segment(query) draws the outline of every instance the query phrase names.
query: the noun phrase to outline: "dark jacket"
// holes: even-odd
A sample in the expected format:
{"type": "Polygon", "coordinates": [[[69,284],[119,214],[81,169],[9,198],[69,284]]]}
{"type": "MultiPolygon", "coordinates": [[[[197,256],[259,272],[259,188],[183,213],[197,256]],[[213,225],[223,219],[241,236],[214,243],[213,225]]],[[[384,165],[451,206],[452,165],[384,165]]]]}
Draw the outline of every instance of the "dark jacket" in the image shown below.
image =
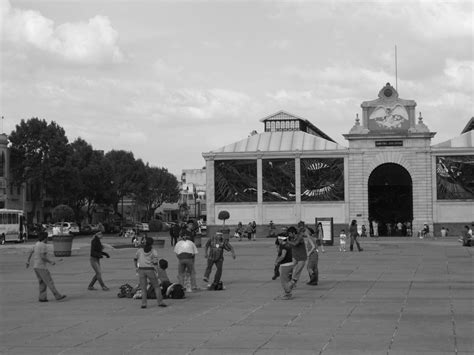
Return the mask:
{"type": "Polygon", "coordinates": [[[99,238],[95,236],[94,236],[91,241],[91,249],[90,256],[93,257],[97,258],[101,258],[105,255],[107,257],[109,257],[109,254],[103,251],[103,247],[104,248],[99,238]]]}

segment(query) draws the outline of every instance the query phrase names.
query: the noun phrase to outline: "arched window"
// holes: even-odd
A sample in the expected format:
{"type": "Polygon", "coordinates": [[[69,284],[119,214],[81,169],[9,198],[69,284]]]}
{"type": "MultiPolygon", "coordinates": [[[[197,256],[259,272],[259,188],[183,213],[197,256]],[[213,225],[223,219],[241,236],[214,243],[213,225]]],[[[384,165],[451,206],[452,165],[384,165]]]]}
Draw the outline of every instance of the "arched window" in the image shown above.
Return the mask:
{"type": "Polygon", "coordinates": [[[272,132],[275,131],[275,121],[272,121],[271,124],[271,130],[272,132]]]}
{"type": "Polygon", "coordinates": [[[280,130],[280,121],[276,121],[276,130],[280,130]]]}

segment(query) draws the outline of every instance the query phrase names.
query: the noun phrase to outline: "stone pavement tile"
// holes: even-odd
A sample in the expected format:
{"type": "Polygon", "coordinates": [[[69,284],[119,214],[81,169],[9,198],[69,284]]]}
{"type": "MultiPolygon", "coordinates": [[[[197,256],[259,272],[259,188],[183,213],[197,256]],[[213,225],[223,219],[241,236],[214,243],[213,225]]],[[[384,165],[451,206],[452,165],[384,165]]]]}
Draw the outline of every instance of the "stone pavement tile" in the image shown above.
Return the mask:
{"type": "MultiPolygon", "coordinates": [[[[450,351],[419,351],[410,349],[409,351],[405,350],[394,350],[390,349],[389,355],[408,355],[406,354],[413,355],[454,355],[452,354],[459,355],[469,355],[466,353],[450,351]]],[[[472,353],[468,353],[471,355],[472,355],[472,353]]]]}
{"type": "Polygon", "coordinates": [[[324,334],[319,334],[314,332],[309,328],[301,329],[303,328],[283,328],[259,349],[280,349],[291,350],[298,355],[300,350],[311,350],[318,353],[329,340],[331,336],[324,334]]]}
{"type": "Polygon", "coordinates": [[[373,334],[369,331],[364,334],[356,333],[355,334],[343,333],[337,333],[331,341],[326,347],[324,353],[334,351],[339,351],[339,354],[346,354],[347,351],[356,350],[361,350],[363,349],[369,353],[387,353],[391,340],[392,334],[373,334]]]}
{"type": "Polygon", "coordinates": [[[370,320],[362,321],[353,321],[350,317],[342,326],[337,329],[337,334],[350,334],[348,335],[357,334],[366,334],[368,333],[379,336],[380,335],[385,335],[389,334],[391,336],[396,328],[396,321],[381,320],[377,321],[368,321],[370,320]]]}
{"type": "Polygon", "coordinates": [[[464,332],[464,334],[456,334],[456,347],[458,351],[462,351],[474,353],[474,327],[469,330],[464,332]]]}
{"type": "Polygon", "coordinates": [[[10,349],[4,354],[13,355],[23,355],[27,354],[44,355],[58,354],[63,353],[61,352],[65,350],[68,349],[63,347],[57,346],[53,346],[37,347],[39,346],[29,347],[24,346],[22,347],[16,347],[12,349],[10,349]]]}
{"type": "Polygon", "coordinates": [[[274,348],[270,349],[262,348],[263,349],[259,349],[253,354],[260,355],[314,355],[315,351],[314,350],[306,349],[293,349],[289,348],[275,349],[274,348]]]}
{"type": "MultiPolygon", "coordinates": [[[[192,354],[195,355],[249,355],[254,354],[254,350],[252,349],[246,349],[232,348],[228,347],[230,348],[218,348],[220,349],[207,348],[193,349],[192,354]]],[[[182,352],[178,354],[184,354],[184,352],[182,352]]],[[[160,351],[160,355],[162,354],[161,349],[160,351]]],[[[166,355],[166,352],[162,353],[166,355]]],[[[164,349],[167,350],[169,349],[164,349]]]]}
{"type": "Polygon", "coordinates": [[[210,338],[215,334],[212,332],[182,332],[176,333],[173,331],[169,331],[171,332],[166,332],[157,334],[144,341],[139,344],[138,348],[143,349],[152,349],[157,347],[168,348],[179,348],[180,346],[186,348],[191,348],[196,347],[206,342],[210,338]]]}
{"type": "Polygon", "coordinates": [[[404,350],[408,353],[412,351],[424,351],[447,352],[454,351],[454,335],[430,333],[428,327],[425,331],[421,330],[417,333],[403,332],[396,334],[394,341],[391,347],[392,351],[402,351],[404,350]]]}

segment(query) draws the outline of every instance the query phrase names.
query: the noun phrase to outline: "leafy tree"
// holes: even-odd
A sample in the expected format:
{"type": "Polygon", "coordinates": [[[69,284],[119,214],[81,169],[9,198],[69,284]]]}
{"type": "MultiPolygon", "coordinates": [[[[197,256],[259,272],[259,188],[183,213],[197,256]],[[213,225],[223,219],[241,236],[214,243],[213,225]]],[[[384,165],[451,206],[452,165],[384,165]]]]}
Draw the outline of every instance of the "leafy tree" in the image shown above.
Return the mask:
{"type": "Polygon", "coordinates": [[[168,172],[167,168],[149,167],[148,164],[145,168],[147,177],[146,185],[141,193],[138,197],[141,202],[145,205],[147,221],[152,218],[154,210],[160,206],[165,202],[177,202],[179,198],[179,185],[176,176],[168,172]]]}
{"type": "Polygon", "coordinates": [[[135,160],[133,153],[120,150],[113,150],[105,154],[105,158],[112,168],[112,176],[114,195],[113,197],[114,201],[115,211],[118,212],[118,204],[120,200],[126,196],[133,196],[142,195],[146,188],[147,184],[147,178],[145,165],[141,159],[135,160]]]}
{"type": "Polygon", "coordinates": [[[71,168],[69,159],[70,153],[70,149],[64,129],[54,122],[48,123],[44,120],[36,118],[32,118],[26,121],[22,120],[11,133],[9,137],[11,144],[11,171],[13,179],[17,183],[22,183],[27,182],[31,185],[32,189],[33,212],[35,213],[37,204],[42,202],[46,196],[52,197],[54,201],[64,201],[70,188],[71,168]]]}
{"type": "Polygon", "coordinates": [[[72,221],[74,220],[74,212],[72,208],[66,205],[62,204],[55,206],[52,212],[53,221],[57,222],[72,221]]]}
{"type": "Polygon", "coordinates": [[[106,160],[102,151],[94,150],[92,146],[82,139],[78,138],[71,144],[72,154],[71,159],[75,177],[73,186],[71,188],[71,205],[74,207],[77,217],[84,206],[86,208],[86,212],[89,222],[91,221],[94,208],[99,204],[110,204],[114,202],[113,179],[113,175],[112,168],[108,160],[106,160]]]}

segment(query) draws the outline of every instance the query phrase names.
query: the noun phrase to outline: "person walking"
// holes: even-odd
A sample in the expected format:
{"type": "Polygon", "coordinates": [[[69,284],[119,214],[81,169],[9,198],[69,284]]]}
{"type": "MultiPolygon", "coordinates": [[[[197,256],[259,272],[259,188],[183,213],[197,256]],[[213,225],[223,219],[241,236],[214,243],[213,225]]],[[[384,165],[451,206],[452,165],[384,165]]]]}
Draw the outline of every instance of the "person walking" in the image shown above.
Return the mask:
{"type": "Polygon", "coordinates": [[[47,264],[56,265],[55,261],[51,261],[48,256],[47,247],[47,241],[48,233],[43,231],[39,233],[38,240],[29,254],[26,263],[26,268],[29,268],[31,259],[33,256],[33,268],[39,284],[39,302],[48,302],[47,295],[47,287],[52,292],[56,300],[61,300],[67,297],[59,293],[55,286],[49,270],[48,269],[47,264]]]}
{"type": "Polygon", "coordinates": [[[359,236],[357,228],[357,224],[356,220],[352,220],[349,230],[350,240],[350,251],[353,251],[353,245],[355,241],[357,248],[359,252],[363,251],[363,250],[360,246],[359,241],[358,243],[357,237],[359,236]]]}
{"type": "Polygon", "coordinates": [[[234,260],[236,257],[234,249],[230,243],[228,239],[223,239],[223,233],[217,232],[215,235],[210,237],[207,241],[205,247],[205,257],[207,260],[207,266],[204,275],[203,279],[205,282],[209,282],[209,278],[214,264],[216,265],[216,270],[213,283],[208,286],[208,290],[214,290],[221,280],[224,258],[224,250],[232,252],[231,253],[234,260]]]}
{"type": "Polygon", "coordinates": [[[346,241],[347,235],[346,237],[345,231],[346,230],[342,229],[340,234],[339,239],[340,244],[339,249],[340,252],[345,252],[346,250],[346,241]]]}
{"type": "Polygon", "coordinates": [[[177,256],[178,260],[178,281],[181,285],[185,286],[185,276],[186,274],[190,275],[190,281],[191,291],[197,291],[198,289],[196,282],[195,261],[195,255],[199,254],[196,245],[189,239],[190,237],[189,235],[185,235],[182,240],[179,240],[175,246],[174,251],[177,256]]]}
{"type": "Polygon", "coordinates": [[[151,285],[155,290],[156,298],[159,307],[167,307],[163,300],[157,275],[158,258],[158,254],[152,246],[153,244],[153,239],[149,237],[146,237],[144,247],[137,250],[134,260],[134,264],[139,277],[139,282],[142,293],[141,309],[147,308],[147,285],[149,281],[151,285]]]}
{"type": "Polygon", "coordinates": [[[374,238],[378,238],[379,236],[378,226],[378,222],[375,220],[373,220],[372,223],[373,232],[373,236],[374,238]]]}
{"type": "Polygon", "coordinates": [[[104,291],[110,291],[103,281],[101,269],[100,260],[103,256],[110,258],[109,254],[103,251],[104,248],[101,242],[102,232],[98,231],[100,232],[95,233],[91,240],[90,263],[95,273],[95,274],[89,284],[88,290],[95,290],[94,286],[97,280],[104,291]]]}
{"type": "Polygon", "coordinates": [[[193,220],[188,220],[184,229],[181,230],[180,235],[181,238],[188,237],[186,238],[194,243],[196,232],[195,226],[193,220]]]}
{"type": "Polygon", "coordinates": [[[309,276],[309,280],[306,285],[318,285],[319,275],[318,264],[319,258],[318,249],[316,245],[316,241],[313,236],[313,233],[308,235],[304,235],[305,244],[307,253],[307,269],[309,276]]]}

